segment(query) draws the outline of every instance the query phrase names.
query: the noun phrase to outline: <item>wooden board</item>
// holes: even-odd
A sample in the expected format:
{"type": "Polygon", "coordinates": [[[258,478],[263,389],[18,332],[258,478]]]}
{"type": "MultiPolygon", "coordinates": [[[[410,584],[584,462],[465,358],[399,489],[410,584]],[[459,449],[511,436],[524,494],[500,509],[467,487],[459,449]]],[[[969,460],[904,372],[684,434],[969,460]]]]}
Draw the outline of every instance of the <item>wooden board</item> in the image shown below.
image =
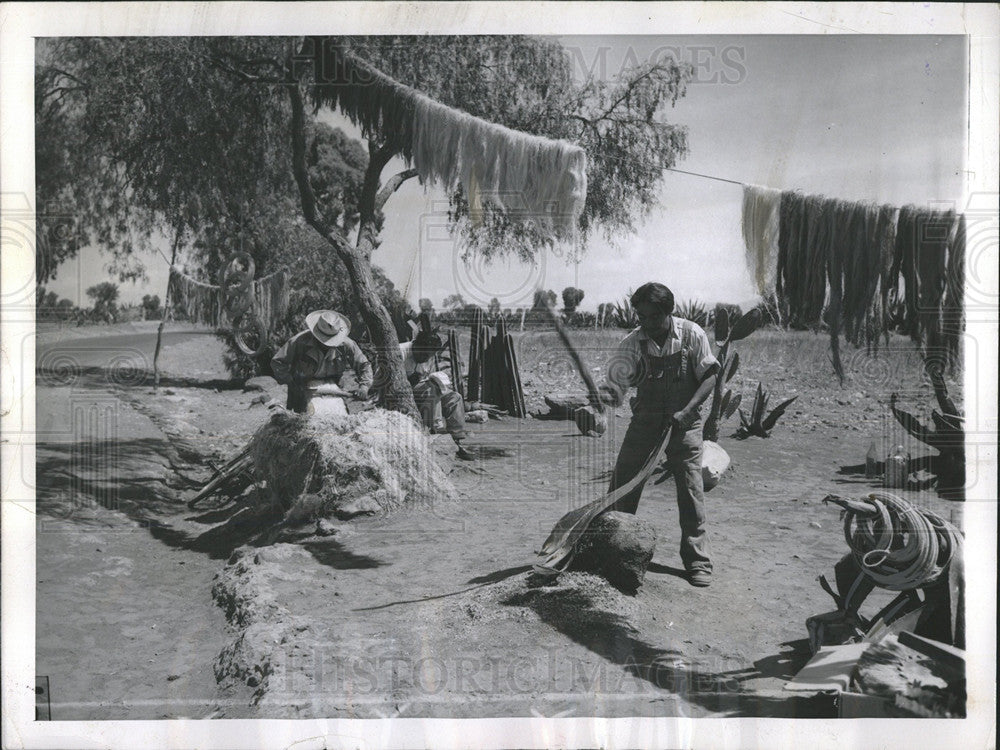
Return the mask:
{"type": "Polygon", "coordinates": [[[457,332],[453,329],[449,329],[448,334],[448,346],[451,371],[452,385],[459,394],[464,399],[466,395],[466,387],[463,377],[462,363],[460,358],[457,332]]]}
{"type": "Polygon", "coordinates": [[[480,401],[482,396],[481,389],[481,356],[482,344],[480,327],[474,323],[471,328],[471,333],[467,395],[468,401],[480,401]]]}

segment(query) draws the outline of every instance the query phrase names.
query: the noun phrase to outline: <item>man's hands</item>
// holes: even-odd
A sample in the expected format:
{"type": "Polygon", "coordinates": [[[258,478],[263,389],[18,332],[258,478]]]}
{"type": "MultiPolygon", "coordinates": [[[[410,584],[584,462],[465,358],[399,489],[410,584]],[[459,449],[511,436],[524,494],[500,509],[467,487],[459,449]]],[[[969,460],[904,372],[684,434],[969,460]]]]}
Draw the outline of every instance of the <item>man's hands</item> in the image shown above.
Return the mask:
{"type": "Polygon", "coordinates": [[[685,409],[683,409],[672,414],[672,421],[674,425],[683,431],[688,431],[697,419],[697,411],[685,409]]]}
{"type": "Polygon", "coordinates": [[[316,383],[309,385],[313,395],[318,396],[347,396],[351,394],[333,383],[316,383]]]}

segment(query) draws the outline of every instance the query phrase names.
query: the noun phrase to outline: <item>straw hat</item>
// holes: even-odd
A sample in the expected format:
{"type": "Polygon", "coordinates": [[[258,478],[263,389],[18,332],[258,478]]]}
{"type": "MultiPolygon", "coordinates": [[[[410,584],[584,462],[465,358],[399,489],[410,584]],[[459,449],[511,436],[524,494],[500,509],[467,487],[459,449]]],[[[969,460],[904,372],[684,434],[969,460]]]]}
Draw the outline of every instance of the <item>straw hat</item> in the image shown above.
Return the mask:
{"type": "Polygon", "coordinates": [[[326,346],[333,347],[343,344],[348,338],[350,327],[350,322],[345,316],[335,311],[327,310],[319,310],[308,314],[305,321],[307,326],[318,341],[326,346]]]}

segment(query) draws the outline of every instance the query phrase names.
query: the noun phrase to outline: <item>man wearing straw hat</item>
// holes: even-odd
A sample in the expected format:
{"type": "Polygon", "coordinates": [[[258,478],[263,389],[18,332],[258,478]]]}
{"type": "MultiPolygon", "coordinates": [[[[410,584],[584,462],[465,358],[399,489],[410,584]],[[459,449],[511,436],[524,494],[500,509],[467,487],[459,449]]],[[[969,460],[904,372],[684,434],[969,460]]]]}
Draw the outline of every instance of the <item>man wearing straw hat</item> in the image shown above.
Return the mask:
{"type": "Polygon", "coordinates": [[[349,337],[350,323],[345,316],[333,310],[317,310],[306,316],[307,329],[295,335],[278,350],[271,362],[273,375],[278,382],[288,386],[286,409],[301,413],[308,413],[311,399],[315,396],[347,395],[340,387],[341,378],[348,369],[353,369],[358,385],[352,395],[359,400],[367,399],[373,380],[373,371],[371,365],[357,344],[349,337]]]}

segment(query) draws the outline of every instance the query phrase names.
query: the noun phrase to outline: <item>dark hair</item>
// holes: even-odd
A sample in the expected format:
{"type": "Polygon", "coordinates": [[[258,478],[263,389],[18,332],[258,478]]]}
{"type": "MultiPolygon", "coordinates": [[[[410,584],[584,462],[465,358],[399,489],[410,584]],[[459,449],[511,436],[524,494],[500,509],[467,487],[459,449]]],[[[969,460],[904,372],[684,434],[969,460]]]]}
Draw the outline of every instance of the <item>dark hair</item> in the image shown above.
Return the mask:
{"type": "Polygon", "coordinates": [[[422,331],[417,334],[413,340],[413,348],[429,352],[434,353],[443,348],[443,340],[438,334],[431,331],[422,331]]]}
{"type": "Polygon", "coordinates": [[[670,289],[664,285],[656,282],[648,282],[639,287],[631,296],[630,301],[633,307],[641,303],[650,303],[659,307],[665,315],[671,315],[674,308],[674,296],[670,289]]]}

